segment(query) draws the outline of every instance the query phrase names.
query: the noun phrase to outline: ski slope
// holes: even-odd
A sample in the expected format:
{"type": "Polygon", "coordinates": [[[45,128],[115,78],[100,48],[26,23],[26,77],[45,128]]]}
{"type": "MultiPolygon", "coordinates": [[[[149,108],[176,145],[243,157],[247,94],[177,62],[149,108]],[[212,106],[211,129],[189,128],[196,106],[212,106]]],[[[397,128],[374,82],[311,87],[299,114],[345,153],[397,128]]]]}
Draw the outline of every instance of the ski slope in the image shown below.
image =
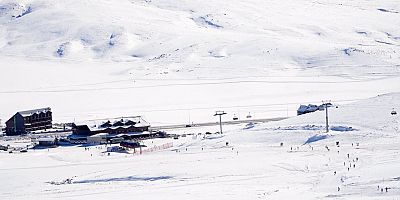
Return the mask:
{"type": "MultiPolygon", "coordinates": [[[[12,153],[0,152],[0,199],[130,199],[134,198],[155,199],[400,199],[399,165],[400,139],[400,115],[389,115],[393,109],[400,111],[400,28],[400,3],[396,0],[367,1],[292,0],[280,1],[262,0],[222,1],[122,0],[118,1],[98,0],[0,0],[0,118],[2,124],[17,111],[43,107],[52,107],[54,122],[69,122],[125,116],[142,115],[153,125],[164,125],[218,121],[213,115],[216,110],[225,110],[224,121],[236,116],[243,120],[249,114],[254,118],[263,118],[293,116],[299,104],[315,103],[320,104],[322,100],[331,100],[335,106],[329,109],[331,132],[324,133],[324,111],[290,118],[284,121],[261,124],[224,126],[224,134],[203,135],[206,131],[217,132],[219,127],[180,129],[169,132],[187,136],[176,139],[158,139],[144,141],[149,146],[174,143],[172,148],[139,155],[112,153],[108,156],[104,147],[97,147],[66,146],[52,149],[30,150],[26,153],[12,153]]],[[[0,138],[0,144],[22,147],[30,144],[30,139],[0,138]]]]}
{"type": "MultiPolygon", "coordinates": [[[[119,153],[103,154],[104,147],[91,146],[89,152],[83,147],[61,147],[53,149],[31,150],[27,153],[10,153],[0,152],[0,175],[2,182],[0,189],[0,199],[52,199],[56,198],[69,199],[104,199],[108,198],[129,199],[133,198],[160,199],[330,199],[398,199],[400,195],[399,165],[400,151],[400,115],[390,115],[392,109],[400,110],[400,93],[393,93],[372,98],[341,106],[330,108],[331,130],[328,134],[324,133],[324,112],[322,111],[295,117],[282,121],[254,125],[254,127],[243,125],[227,126],[223,135],[204,135],[205,131],[217,131],[218,127],[175,130],[173,133],[190,134],[177,140],[169,139],[146,140],[145,144],[149,146],[171,142],[175,145],[169,149],[138,155],[119,153]],[[307,140],[316,135],[326,135],[325,139],[318,140],[305,144],[307,140]],[[353,128],[352,130],[336,129],[340,126],[353,128]],[[72,179],[70,185],[64,182],[68,179],[72,179]]],[[[5,141],[1,139],[0,144],[23,145],[30,141],[16,140],[5,141]]]]}

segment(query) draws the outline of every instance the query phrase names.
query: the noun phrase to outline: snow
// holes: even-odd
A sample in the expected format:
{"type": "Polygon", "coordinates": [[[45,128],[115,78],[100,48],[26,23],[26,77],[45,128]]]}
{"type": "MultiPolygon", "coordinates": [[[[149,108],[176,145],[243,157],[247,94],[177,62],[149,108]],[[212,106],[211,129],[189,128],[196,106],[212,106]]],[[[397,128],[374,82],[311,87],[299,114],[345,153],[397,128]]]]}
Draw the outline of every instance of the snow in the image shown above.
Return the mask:
{"type": "MultiPolygon", "coordinates": [[[[400,197],[399,172],[399,115],[390,115],[391,110],[400,110],[400,28],[400,5],[397,0],[332,2],[328,0],[298,0],[276,1],[254,0],[229,1],[147,0],[96,1],[62,0],[0,0],[0,117],[2,124],[18,111],[47,107],[52,109],[54,122],[62,123],[141,115],[153,126],[216,122],[215,111],[222,110],[229,114],[223,116],[224,121],[231,120],[234,116],[244,120],[249,112],[255,119],[294,116],[300,104],[321,104],[321,100],[330,100],[334,107],[329,108],[330,133],[324,133],[325,111],[318,111],[277,122],[234,125],[224,126],[224,135],[217,134],[219,126],[171,130],[167,133],[181,135],[178,139],[160,139],[144,141],[150,150],[142,155],[118,153],[103,154],[106,148],[67,146],[52,149],[30,150],[26,153],[15,153],[0,152],[0,199],[103,199],[107,198],[188,199],[393,199],[400,197]],[[171,143],[175,144],[171,148],[155,151],[154,145],[158,146],[171,143]],[[388,192],[378,190],[378,186],[389,188],[388,192]]],[[[0,144],[23,148],[30,143],[30,138],[2,137],[0,144]]]]}
{"type": "MultiPolygon", "coordinates": [[[[347,127],[357,125],[357,131],[329,131],[329,137],[320,138],[310,143],[305,142],[311,137],[327,135],[320,130],[310,129],[281,129],[277,127],[312,126],[322,126],[324,119],[319,111],[276,122],[254,124],[254,128],[245,130],[246,124],[225,126],[224,134],[215,134],[203,138],[205,131],[218,130],[218,126],[207,128],[196,127],[187,129],[179,129],[174,131],[188,134],[195,133],[178,139],[162,138],[143,141],[149,147],[173,142],[173,148],[140,154],[111,153],[108,157],[103,146],[91,146],[89,150],[76,146],[67,146],[46,150],[31,150],[27,153],[13,154],[0,151],[0,176],[3,184],[0,188],[0,198],[5,199],[50,199],[54,198],[73,199],[87,199],[112,198],[127,199],[133,196],[151,199],[215,199],[254,199],[258,198],[277,199],[329,199],[333,198],[348,199],[396,199],[400,194],[399,169],[400,148],[399,137],[400,115],[391,115],[389,107],[400,108],[400,92],[368,99],[331,109],[330,114],[331,123],[337,126],[347,127]],[[375,115],[374,119],[366,118],[371,112],[375,115]],[[335,142],[341,142],[338,147],[335,142]],[[198,130],[203,134],[197,135],[198,130]],[[385,190],[380,191],[377,186],[385,190]]],[[[24,142],[19,140],[10,141],[1,140],[1,145],[24,142]]]]}
{"type": "Polygon", "coordinates": [[[388,0],[377,2],[360,0],[343,3],[305,0],[280,2],[252,0],[225,2],[211,0],[198,2],[188,1],[134,1],[122,0],[117,3],[104,0],[83,2],[76,0],[65,1],[33,0],[14,1],[2,0],[0,6],[0,55],[1,61],[0,96],[2,100],[0,118],[4,121],[17,111],[50,106],[54,112],[54,119],[58,122],[69,122],[103,118],[137,115],[144,115],[152,125],[187,123],[189,116],[193,122],[207,122],[216,120],[212,117],[215,110],[222,109],[229,113],[226,117],[231,118],[235,115],[242,119],[250,111],[256,118],[295,115],[295,110],[300,104],[319,103],[323,100],[331,99],[333,103],[338,103],[375,96],[381,94],[400,91],[399,42],[400,33],[395,25],[400,23],[397,12],[400,8],[396,1],[388,0]],[[384,9],[392,12],[383,12],[378,9],[384,9]]]}

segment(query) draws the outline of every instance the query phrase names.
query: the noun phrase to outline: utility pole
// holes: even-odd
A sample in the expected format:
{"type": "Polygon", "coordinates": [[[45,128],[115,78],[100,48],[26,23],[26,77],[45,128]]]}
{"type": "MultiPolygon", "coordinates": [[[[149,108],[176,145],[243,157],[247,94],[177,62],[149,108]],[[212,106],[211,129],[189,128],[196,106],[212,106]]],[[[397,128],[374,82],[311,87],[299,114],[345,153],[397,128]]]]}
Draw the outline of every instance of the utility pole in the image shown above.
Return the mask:
{"type": "Polygon", "coordinates": [[[222,115],[228,114],[223,111],[215,111],[217,112],[213,115],[215,116],[219,116],[220,124],[220,134],[222,134],[222,115]]]}
{"type": "Polygon", "coordinates": [[[322,101],[322,102],[325,107],[326,121],[326,131],[328,134],[329,130],[328,115],[328,103],[330,103],[330,100],[325,100],[327,101],[322,101]]]}

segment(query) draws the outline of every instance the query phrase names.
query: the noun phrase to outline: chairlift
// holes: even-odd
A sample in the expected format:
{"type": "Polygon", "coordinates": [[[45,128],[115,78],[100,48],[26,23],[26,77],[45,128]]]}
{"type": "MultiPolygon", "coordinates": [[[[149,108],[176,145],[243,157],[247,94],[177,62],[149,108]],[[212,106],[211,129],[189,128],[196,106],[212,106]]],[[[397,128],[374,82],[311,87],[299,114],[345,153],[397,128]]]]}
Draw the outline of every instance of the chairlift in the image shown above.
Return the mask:
{"type": "Polygon", "coordinates": [[[233,120],[238,120],[238,117],[235,115],[234,114],[233,120]]]}
{"type": "Polygon", "coordinates": [[[248,118],[252,118],[251,113],[250,115],[250,111],[249,114],[245,117],[248,118]]]}

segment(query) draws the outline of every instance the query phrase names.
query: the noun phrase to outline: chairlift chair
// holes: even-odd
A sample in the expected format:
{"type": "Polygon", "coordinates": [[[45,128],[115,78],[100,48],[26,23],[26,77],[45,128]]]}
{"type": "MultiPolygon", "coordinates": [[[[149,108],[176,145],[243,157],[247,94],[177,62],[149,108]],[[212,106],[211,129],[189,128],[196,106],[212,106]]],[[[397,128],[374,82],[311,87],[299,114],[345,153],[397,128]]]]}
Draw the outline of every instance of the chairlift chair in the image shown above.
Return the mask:
{"type": "Polygon", "coordinates": [[[238,117],[235,115],[234,114],[233,120],[238,120],[238,117]]]}
{"type": "Polygon", "coordinates": [[[251,113],[250,115],[250,111],[249,114],[245,117],[248,118],[252,118],[251,113]]]}

